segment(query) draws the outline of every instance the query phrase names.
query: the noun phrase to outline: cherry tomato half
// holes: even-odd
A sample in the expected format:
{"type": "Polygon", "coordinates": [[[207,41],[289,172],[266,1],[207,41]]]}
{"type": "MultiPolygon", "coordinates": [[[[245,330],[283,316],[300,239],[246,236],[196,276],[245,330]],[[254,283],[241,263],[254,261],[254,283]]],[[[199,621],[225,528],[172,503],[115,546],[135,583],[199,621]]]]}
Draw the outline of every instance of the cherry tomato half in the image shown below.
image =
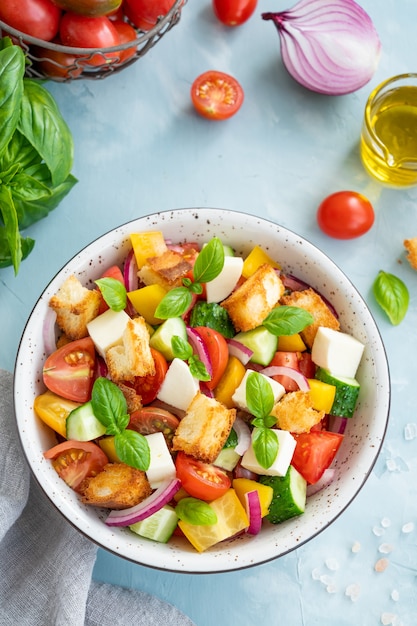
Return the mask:
{"type": "Polygon", "coordinates": [[[180,480],[184,489],[190,496],[207,501],[212,501],[223,495],[231,486],[231,481],[227,474],[222,470],[213,465],[202,462],[182,452],[178,452],[175,463],[177,476],[180,480]]]}
{"type": "Polygon", "coordinates": [[[351,191],[341,191],[332,194],[323,200],[318,209],[317,214],[317,219],[319,226],[325,234],[331,237],[339,239],[350,239],[358,237],[369,231],[373,224],[375,219],[374,210],[371,203],[366,197],[359,193],[351,191]]]}
{"type": "Polygon", "coordinates": [[[244,94],[243,89],[237,80],[228,74],[213,69],[202,74],[195,79],[191,88],[191,100],[197,112],[204,117],[213,120],[224,120],[233,116],[240,108],[244,99],[244,94]]]}
{"type": "Polygon", "coordinates": [[[85,478],[93,476],[101,472],[108,461],[107,457],[98,445],[91,442],[81,442],[69,440],[55,446],[44,453],[45,458],[51,460],[54,468],[62,479],[73,489],[77,491],[85,478]]]}
{"type": "Polygon", "coordinates": [[[43,380],[47,388],[51,391],[64,398],[77,402],[84,403],[90,399],[94,376],[96,355],[93,341],[89,336],[66,344],[51,354],[45,361],[43,371],[43,380]]]}
{"type": "Polygon", "coordinates": [[[255,10],[257,5],[257,0],[212,0],[213,9],[214,13],[219,20],[221,22],[227,26],[237,26],[242,24],[248,20],[251,17],[255,10]]]}
{"type": "Polygon", "coordinates": [[[291,463],[309,484],[314,484],[320,479],[324,472],[331,464],[342,442],[344,435],[323,430],[319,431],[311,431],[307,433],[293,434],[297,442],[291,463]]]}
{"type": "Polygon", "coordinates": [[[45,41],[51,41],[57,35],[61,16],[61,10],[50,0],[0,0],[0,19],[12,27],[22,32],[45,41]]]}
{"type": "Polygon", "coordinates": [[[229,358],[228,345],[226,340],[222,334],[215,330],[204,326],[199,326],[194,328],[204,343],[207,350],[209,359],[212,367],[212,373],[211,380],[204,382],[208,389],[213,390],[219,382],[227,366],[229,358]]]}
{"type": "MultiPolygon", "coordinates": [[[[299,353],[286,351],[277,351],[271,361],[269,366],[282,366],[291,368],[297,371],[300,371],[299,366],[299,353]]],[[[300,388],[294,379],[284,375],[276,375],[271,377],[281,384],[287,392],[292,391],[296,391],[300,388]]]]}
{"type": "MultiPolygon", "coordinates": [[[[63,14],[60,24],[59,32],[62,43],[67,46],[81,48],[108,48],[120,45],[120,37],[112,21],[105,16],[95,17],[88,17],[68,12],[63,14]]],[[[100,66],[107,62],[118,58],[118,52],[108,52],[104,54],[100,52],[95,54],[90,58],[84,61],[85,65],[100,66]]]]}
{"type": "Polygon", "coordinates": [[[61,9],[82,15],[91,16],[100,16],[107,15],[112,12],[118,10],[123,0],[53,0],[54,4],[61,8],[61,9]]]}
{"type": "Polygon", "coordinates": [[[147,405],[154,401],[157,395],[168,369],[168,365],[164,356],[158,351],[152,348],[151,351],[155,364],[155,374],[141,377],[136,377],[133,383],[129,382],[124,383],[134,388],[136,392],[141,398],[143,405],[147,405]]]}
{"type": "Polygon", "coordinates": [[[151,434],[157,432],[162,432],[169,444],[171,442],[179,423],[179,419],[168,411],[160,407],[152,406],[146,406],[131,413],[128,428],[137,432],[143,435],[151,434]]]}

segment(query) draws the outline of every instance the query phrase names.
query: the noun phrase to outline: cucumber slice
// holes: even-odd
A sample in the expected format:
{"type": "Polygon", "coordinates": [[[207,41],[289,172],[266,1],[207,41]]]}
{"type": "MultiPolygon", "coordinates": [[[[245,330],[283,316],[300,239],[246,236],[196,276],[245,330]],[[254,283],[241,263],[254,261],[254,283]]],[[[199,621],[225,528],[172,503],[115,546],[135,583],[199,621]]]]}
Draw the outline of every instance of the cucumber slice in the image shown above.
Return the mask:
{"type": "Polygon", "coordinates": [[[90,401],[73,410],[69,415],[66,421],[66,438],[79,441],[90,441],[99,437],[100,437],[106,433],[106,428],[96,417],[93,412],[91,401],[90,401]]]}
{"type": "Polygon", "coordinates": [[[187,342],[187,338],[186,325],[184,321],[181,317],[174,317],[166,320],[157,328],[150,338],[150,346],[163,354],[168,361],[172,361],[174,358],[171,343],[173,336],[179,336],[187,342]]]}
{"type": "Polygon", "coordinates": [[[335,397],[329,414],[344,417],[352,417],[355,410],[360,389],[360,384],[355,378],[346,378],[332,375],[326,368],[317,368],[315,378],[321,381],[334,386],[336,389],[335,397]]]}
{"type": "Polygon", "coordinates": [[[233,471],[241,457],[235,450],[234,448],[223,448],[213,463],[215,465],[227,471],[233,471]]]}
{"type": "Polygon", "coordinates": [[[129,526],[132,531],[141,536],[162,543],[167,543],[177,525],[178,517],[173,507],[166,505],[145,519],[129,526]]]}
{"type": "Polygon", "coordinates": [[[260,326],[252,330],[241,332],[235,335],[234,339],[240,342],[248,348],[252,350],[253,354],[250,360],[255,363],[266,366],[270,363],[277,350],[278,342],[278,337],[269,332],[264,326],[260,326]]]}
{"type": "Polygon", "coordinates": [[[307,482],[291,464],[285,476],[260,476],[259,483],[273,487],[273,494],[272,501],[269,507],[269,511],[265,518],[275,525],[305,512],[307,482]]]}

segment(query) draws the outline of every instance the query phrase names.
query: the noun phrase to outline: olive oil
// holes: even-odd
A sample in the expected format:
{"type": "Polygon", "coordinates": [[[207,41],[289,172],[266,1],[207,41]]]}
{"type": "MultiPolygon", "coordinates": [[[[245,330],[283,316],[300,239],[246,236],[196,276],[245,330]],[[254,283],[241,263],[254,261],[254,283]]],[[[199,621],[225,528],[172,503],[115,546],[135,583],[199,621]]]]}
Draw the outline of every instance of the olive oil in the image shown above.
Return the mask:
{"type": "Polygon", "coordinates": [[[387,81],[387,87],[378,92],[378,88],[370,97],[365,112],[365,118],[361,141],[361,157],[366,170],[377,179],[384,183],[400,186],[406,186],[417,184],[417,81],[413,84],[402,84],[396,87],[393,81],[387,81]]]}

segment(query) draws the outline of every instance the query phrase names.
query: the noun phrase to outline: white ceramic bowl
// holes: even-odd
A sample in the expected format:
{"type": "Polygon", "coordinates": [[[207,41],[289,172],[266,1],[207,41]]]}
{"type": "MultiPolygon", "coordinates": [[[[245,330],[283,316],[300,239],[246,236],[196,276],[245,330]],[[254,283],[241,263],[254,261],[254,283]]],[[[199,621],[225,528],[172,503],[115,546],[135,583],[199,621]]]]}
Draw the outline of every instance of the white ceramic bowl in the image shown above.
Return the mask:
{"type": "Polygon", "coordinates": [[[305,239],[272,222],[243,213],[207,208],[196,208],[162,212],[140,218],[123,225],[97,239],[73,257],[51,281],[40,297],[28,321],[21,340],[16,362],[14,395],[18,428],[25,453],[33,474],[52,503],[80,532],[110,552],[137,563],[169,571],[193,573],[210,573],[234,570],[262,563],[283,555],[307,542],[328,526],[346,509],[358,493],[369,475],[379,453],[387,426],[390,398],[389,372],[384,348],[376,325],[363,299],[349,280],[329,258],[305,239]],[[143,230],[161,230],[167,238],[177,241],[190,240],[204,242],[216,235],[235,248],[238,253],[245,255],[255,244],[259,244],[289,272],[308,282],[332,302],[339,314],[342,329],[367,345],[358,373],[361,389],[356,413],[348,423],[344,440],[336,459],[337,476],[330,486],[309,498],[305,513],[282,524],[265,526],[257,537],[241,536],[199,554],[183,540],[174,538],[166,545],[140,538],[128,530],[105,526],[104,520],[108,512],[81,504],[77,496],[58,476],[49,461],[45,461],[42,453],[56,443],[53,433],[36,418],[33,411],[33,399],[44,390],[42,382],[42,367],[45,357],[42,335],[42,328],[50,297],[69,274],[75,273],[86,286],[108,266],[122,261],[129,248],[129,233],[143,230]]]}

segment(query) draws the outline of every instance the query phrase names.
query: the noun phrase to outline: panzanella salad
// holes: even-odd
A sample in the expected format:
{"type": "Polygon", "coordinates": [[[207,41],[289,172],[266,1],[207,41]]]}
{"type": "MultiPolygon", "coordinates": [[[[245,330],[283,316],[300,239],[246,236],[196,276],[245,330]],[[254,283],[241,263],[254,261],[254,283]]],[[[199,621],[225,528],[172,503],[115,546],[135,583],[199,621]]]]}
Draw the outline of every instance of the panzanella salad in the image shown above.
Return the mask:
{"type": "Polygon", "coordinates": [[[341,330],[337,314],[331,304],[313,288],[285,272],[277,261],[257,245],[244,259],[216,236],[203,246],[190,242],[177,244],[166,240],[159,230],[131,234],[131,249],[122,267],[112,266],[86,288],[74,274],[68,277],[50,300],[44,331],[46,358],[42,372],[46,390],[34,400],[35,414],[56,432],[59,443],[44,453],[60,476],[77,493],[84,504],[109,510],[105,524],[129,528],[140,536],[167,543],[173,534],[184,536],[200,553],[217,543],[241,533],[258,534],[264,524],[277,524],[304,513],[308,496],[331,482],[335,473],[333,462],[344,437],[345,422],[353,416],[360,388],[356,375],[365,345],[341,330]]]}

